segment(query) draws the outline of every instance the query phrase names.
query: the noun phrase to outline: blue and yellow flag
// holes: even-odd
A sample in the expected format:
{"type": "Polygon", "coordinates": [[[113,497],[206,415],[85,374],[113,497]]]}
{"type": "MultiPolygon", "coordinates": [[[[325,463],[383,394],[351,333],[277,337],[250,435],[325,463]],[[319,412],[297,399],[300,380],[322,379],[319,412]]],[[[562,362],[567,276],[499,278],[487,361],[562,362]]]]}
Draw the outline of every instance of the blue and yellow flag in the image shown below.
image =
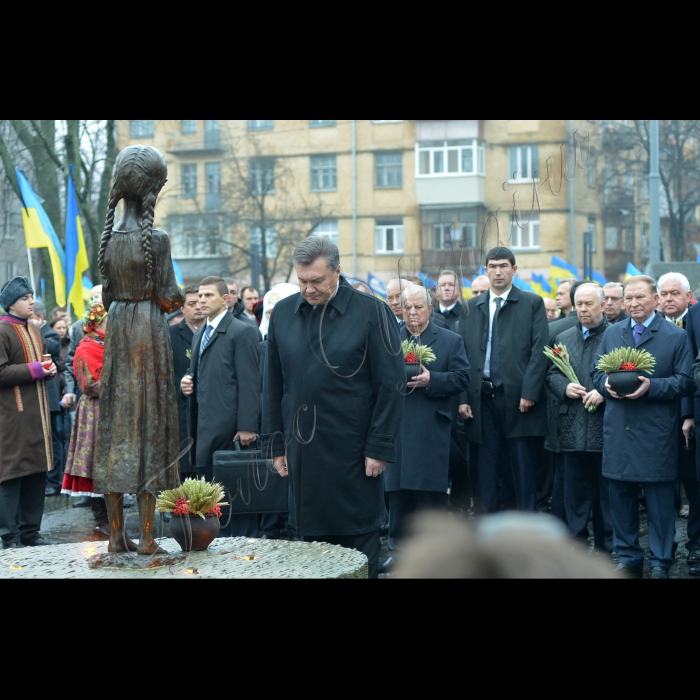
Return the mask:
{"type": "Polygon", "coordinates": [[[433,289],[438,285],[432,278],[420,271],[419,270],[418,275],[422,282],[424,286],[428,289],[433,289]]]}
{"type": "Polygon", "coordinates": [[[66,211],[66,286],[68,294],[68,300],[75,312],[75,315],[79,318],[85,314],[85,308],[83,286],[83,273],[89,269],[89,263],[82,228],[73,180],[73,164],[71,164],[68,180],[66,211]]]}
{"type": "Polygon", "coordinates": [[[370,272],[368,274],[368,285],[375,295],[382,299],[386,300],[387,296],[387,288],[385,284],[377,277],[370,272]]]}
{"type": "Polygon", "coordinates": [[[631,277],[640,276],[644,274],[630,262],[628,262],[625,275],[623,280],[626,281],[631,277]]]}
{"type": "Polygon", "coordinates": [[[177,284],[183,290],[185,286],[183,276],[180,269],[179,265],[174,258],[171,258],[174,272],[177,284]]]}
{"type": "Polygon", "coordinates": [[[552,279],[559,280],[572,278],[579,280],[578,270],[572,265],[563,259],[553,255],[551,261],[551,270],[550,275],[552,279]]]}
{"type": "Polygon", "coordinates": [[[541,279],[542,279],[540,275],[533,272],[530,284],[534,292],[543,298],[545,296],[543,291],[541,279]]]}
{"type": "Polygon", "coordinates": [[[472,292],[471,281],[464,277],[462,279],[462,298],[465,302],[472,298],[473,294],[472,292]]]}
{"type": "Polygon", "coordinates": [[[607,280],[603,274],[597,271],[593,270],[592,273],[591,278],[592,276],[592,281],[597,282],[601,285],[604,286],[607,284],[607,280]]]}
{"type": "Polygon", "coordinates": [[[66,298],[65,269],[66,263],[65,254],[51,222],[41,205],[38,197],[22,171],[16,167],[16,172],[22,200],[22,214],[27,248],[47,248],[50,257],[54,283],[55,300],[58,306],[66,306],[66,298]]]}
{"type": "Polygon", "coordinates": [[[513,280],[513,286],[514,286],[521,290],[536,293],[532,286],[523,280],[516,274],[513,280]]]}

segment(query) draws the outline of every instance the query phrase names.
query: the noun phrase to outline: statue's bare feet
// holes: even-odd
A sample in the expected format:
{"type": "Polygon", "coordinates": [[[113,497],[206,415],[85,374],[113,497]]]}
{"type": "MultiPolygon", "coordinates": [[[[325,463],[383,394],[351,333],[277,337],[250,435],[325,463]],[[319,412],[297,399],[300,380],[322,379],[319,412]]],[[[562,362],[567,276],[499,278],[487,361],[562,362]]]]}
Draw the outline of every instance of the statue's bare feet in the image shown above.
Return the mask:
{"type": "Polygon", "coordinates": [[[137,551],[139,555],[150,556],[158,554],[168,554],[168,552],[160,547],[155,540],[151,540],[150,544],[145,542],[144,541],[143,546],[140,540],[137,551]]]}
{"type": "Polygon", "coordinates": [[[124,536],[113,543],[111,539],[108,548],[108,552],[113,553],[119,553],[138,552],[138,546],[132,541],[124,536]]]}

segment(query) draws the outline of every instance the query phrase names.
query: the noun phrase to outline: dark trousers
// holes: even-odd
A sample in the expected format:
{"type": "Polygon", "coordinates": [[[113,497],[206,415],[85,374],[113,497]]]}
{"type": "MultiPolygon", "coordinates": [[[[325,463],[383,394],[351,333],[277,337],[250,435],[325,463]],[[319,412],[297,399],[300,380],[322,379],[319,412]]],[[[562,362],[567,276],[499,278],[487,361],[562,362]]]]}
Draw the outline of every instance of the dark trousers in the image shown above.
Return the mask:
{"type": "Polygon", "coordinates": [[[686,477],[681,479],[685,488],[686,495],[689,503],[689,513],[687,527],[688,540],[685,546],[689,552],[695,550],[700,549],[700,484],[696,478],[692,477],[686,477]]]}
{"type": "Polygon", "coordinates": [[[38,473],[6,481],[0,484],[0,536],[4,545],[26,542],[32,540],[39,534],[44,508],[44,493],[46,486],[46,472],[38,473]]]}
{"type": "Polygon", "coordinates": [[[553,452],[552,454],[553,470],[552,492],[550,510],[551,514],[558,518],[566,524],[567,520],[565,501],[565,465],[564,454],[553,452]]]}
{"type": "Polygon", "coordinates": [[[589,535],[588,522],[592,515],[595,549],[611,552],[613,548],[613,529],[610,511],[609,482],[602,474],[602,453],[584,452],[566,452],[564,456],[564,498],[569,534],[587,544],[589,535]]]}
{"type": "MultiPolygon", "coordinates": [[[[619,556],[619,562],[641,571],[644,561],[644,551],[639,543],[639,484],[635,482],[625,482],[609,478],[610,504],[614,536],[614,548],[619,556]]],[[[675,532],[675,482],[646,482],[642,484],[645,493],[649,532],[650,566],[669,569],[673,561],[673,547],[675,532]]]]}
{"type": "Polygon", "coordinates": [[[501,509],[500,483],[504,484],[503,499],[506,500],[506,487],[511,477],[514,488],[515,506],[518,510],[536,512],[536,458],[540,437],[507,438],[505,393],[497,393],[492,397],[482,395],[481,409],[482,429],[482,442],[479,448],[478,478],[477,495],[481,512],[488,513],[496,512],[501,509]],[[503,467],[506,455],[509,459],[510,469],[508,474],[503,467]]]}
{"type": "Polygon", "coordinates": [[[469,480],[468,457],[467,458],[468,444],[464,430],[453,428],[451,432],[449,465],[450,493],[450,505],[454,508],[467,510],[471,505],[472,495],[469,480]]]}
{"type": "Polygon", "coordinates": [[[51,412],[50,416],[53,454],[53,471],[47,473],[46,480],[46,488],[59,489],[62,487],[65,459],[64,458],[64,425],[63,414],[60,412],[51,412]]]}
{"type": "Polygon", "coordinates": [[[400,490],[389,492],[390,507],[389,512],[389,534],[388,545],[391,550],[396,550],[405,535],[406,520],[412,515],[419,512],[429,510],[445,510],[447,506],[447,493],[413,490],[400,490]]]}
{"type": "Polygon", "coordinates": [[[378,579],[380,534],[380,529],[366,534],[340,536],[334,535],[304,536],[304,541],[309,542],[316,541],[344,547],[350,549],[355,549],[368,557],[369,579],[378,579]]]}

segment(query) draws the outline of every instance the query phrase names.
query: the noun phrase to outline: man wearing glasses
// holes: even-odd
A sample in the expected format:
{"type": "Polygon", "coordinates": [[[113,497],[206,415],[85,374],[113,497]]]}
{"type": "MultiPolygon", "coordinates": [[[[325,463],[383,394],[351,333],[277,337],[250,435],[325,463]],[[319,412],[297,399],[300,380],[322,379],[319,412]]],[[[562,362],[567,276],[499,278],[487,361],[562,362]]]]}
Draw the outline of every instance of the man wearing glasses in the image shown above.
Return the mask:
{"type": "Polygon", "coordinates": [[[628,318],[628,316],[623,310],[623,288],[621,284],[617,283],[608,283],[603,288],[605,295],[605,313],[610,323],[615,324],[628,318]]]}

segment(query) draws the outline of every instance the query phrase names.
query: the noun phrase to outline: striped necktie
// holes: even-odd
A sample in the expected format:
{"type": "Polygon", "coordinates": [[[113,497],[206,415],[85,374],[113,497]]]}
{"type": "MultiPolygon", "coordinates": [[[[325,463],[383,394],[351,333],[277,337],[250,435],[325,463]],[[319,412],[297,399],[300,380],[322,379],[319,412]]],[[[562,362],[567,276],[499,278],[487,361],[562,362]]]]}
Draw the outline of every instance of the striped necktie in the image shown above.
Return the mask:
{"type": "Polygon", "coordinates": [[[213,325],[207,325],[201,342],[199,355],[198,359],[197,374],[197,400],[199,403],[199,385],[200,371],[202,355],[204,351],[207,346],[213,330],[213,325]]]}

